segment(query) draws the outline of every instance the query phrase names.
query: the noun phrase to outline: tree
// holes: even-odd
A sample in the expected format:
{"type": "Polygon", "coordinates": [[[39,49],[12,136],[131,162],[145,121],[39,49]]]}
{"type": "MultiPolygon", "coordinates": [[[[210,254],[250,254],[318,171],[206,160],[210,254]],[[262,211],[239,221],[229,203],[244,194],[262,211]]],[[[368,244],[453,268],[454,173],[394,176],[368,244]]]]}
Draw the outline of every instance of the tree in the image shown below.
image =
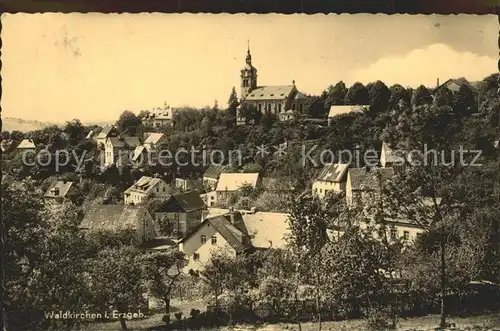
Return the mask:
{"type": "Polygon", "coordinates": [[[477,112],[478,109],[476,101],[476,97],[469,84],[467,83],[461,86],[458,92],[454,94],[452,103],[452,107],[454,112],[458,118],[462,118],[470,115],[477,112]]]}
{"type": "Polygon", "coordinates": [[[390,89],[391,95],[389,100],[389,104],[392,110],[393,109],[399,110],[400,108],[400,103],[403,108],[404,108],[408,107],[411,103],[411,99],[412,93],[411,93],[401,85],[400,84],[396,84],[390,87],[390,89]]]}
{"type": "Polygon", "coordinates": [[[305,112],[309,117],[314,118],[324,118],[327,114],[328,109],[326,108],[325,107],[326,93],[322,93],[325,95],[319,96],[309,96],[306,101],[305,108],[305,112]]]}
{"type": "Polygon", "coordinates": [[[321,330],[321,286],[324,282],[322,269],[323,263],[322,249],[328,240],[327,231],[330,221],[330,216],[323,206],[318,198],[314,196],[303,195],[296,198],[292,205],[290,215],[288,220],[289,224],[290,234],[287,241],[295,255],[302,275],[312,272],[312,284],[314,285],[316,294],[316,307],[318,322],[318,330],[321,330]]]}
{"type": "Polygon", "coordinates": [[[119,132],[129,135],[134,136],[138,136],[141,132],[142,121],[131,111],[124,111],[120,116],[118,120],[115,124],[119,132]]]}
{"type": "Polygon", "coordinates": [[[391,93],[389,89],[382,81],[378,80],[373,84],[369,90],[370,108],[370,112],[375,115],[384,112],[388,111],[389,102],[390,96],[391,98],[391,93]]]}
{"type": "MultiPolygon", "coordinates": [[[[91,306],[98,311],[106,311],[110,306],[120,314],[134,311],[140,310],[144,303],[143,293],[147,292],[143,281],[144,277],[141,264],[140,253],[136,248],[129,246],[121,246],[123,247],[105,249],[99,252],[97,257],[89,260],[86,264],[89,280],[89,288],[91,299],[91,306]]],[[[127,330],[126,319],[120,315],[120,323],[123,330],[127,330]]]]}
{"type": "Polygon", "coordinates": [[[324,109],[328,109],[333,105],[343,105],[344,103],[345,97],[348,91],[343,81],[339,81],[335,86],[330,85],[327,90],[326,99],[324,105],[324,109]]]}
{"type": "Polygon", "coordinates": [[[164,301],[165,307],[165,314],[170,315],[170,302],[171,294],[178,279],[181,274],[181,270],[184,266],[186,262],[184,253],[176,251],[170,251],[168,252],[151,252],[140,258],[145,266],[145,277],[148,281],[147,286],[150,292],[156,297],[164,301]]]}
{"type": "Polygon", "coordinates": [[[234,117],[236,117],[236,110],[239,104],[235,87],[233,86],[231,93],[228,100],[228,112],[234,117]]]}
{"type": "Polygon", "coordinates": [[[423,105],[429,105],[431,104],[433,100],[432,96],[429,91],[425,86],[421,85],[413,92],[413,94],[411,100],[412,108],[416,108],[423,105]]]}
{"type": "Polygon", "coordinates": [[[248,124],[252,123],[259,124],[262,117],[262,113],[254,106],[252,105],[248,105],[244,104],[246,105],[241,106],[239,112],[239,116],[244,119],[245,119],[245,123],[248,124]]]}
{"type": "Polygon", "coordinates": [[[345,104],[348,105],[368,105],[370,102],[369,92],[367,88],[361,83],[359,82],[355,82],[349,89],[345,97],[345,104]]]}
{"type": "Polygon", "coordinates": [[[73,146],[77,144],[78,142],[84,138],[84,134],[85,128],[78,119],[74,119],[73,121],[67,122],[64,129],[64,133],[67,135],[69,144],[73,146]]]}
{"type": "Polygon", "coordinates": [[[453,94],[446,86],[442,86],[444,87],[439,88],[436,93],[434,103],[437,106],[452,106],[453,100],[453,94]]]}

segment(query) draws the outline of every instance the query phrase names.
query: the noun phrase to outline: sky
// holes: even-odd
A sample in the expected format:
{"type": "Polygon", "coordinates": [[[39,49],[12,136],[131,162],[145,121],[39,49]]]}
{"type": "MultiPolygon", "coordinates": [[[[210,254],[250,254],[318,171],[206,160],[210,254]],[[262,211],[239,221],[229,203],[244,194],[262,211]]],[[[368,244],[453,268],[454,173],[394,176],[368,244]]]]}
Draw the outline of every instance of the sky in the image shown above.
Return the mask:
{"type": "Polygon", "coordinates": [[[464,77],[472,81],[479,80],[497,71],[498,49],[498,24],[496,16],[458,15],[343,15],[219,14],[46,14],[2,14],[2,116],[42,121],[61,122],[77,118],[84,122],[116,120],[123,110],[138,111],[168,104],[174,107],[187,106],[200,107],[213,105],[216,99],[221,107],[225,107],[233,85],[239,95],[240,71],[244,64],[249,41],[253,65],[258,69],[258,85],[290,85],[294,79],[298,89],[307,94],[319,94],[330,85],[342,80],[349,86],[358,81],[365,84],[380,79],[389,86],[395,83],[415,87],[421,84],[435,87],[438,77],[442,83],[449,78],[464,77]]]}

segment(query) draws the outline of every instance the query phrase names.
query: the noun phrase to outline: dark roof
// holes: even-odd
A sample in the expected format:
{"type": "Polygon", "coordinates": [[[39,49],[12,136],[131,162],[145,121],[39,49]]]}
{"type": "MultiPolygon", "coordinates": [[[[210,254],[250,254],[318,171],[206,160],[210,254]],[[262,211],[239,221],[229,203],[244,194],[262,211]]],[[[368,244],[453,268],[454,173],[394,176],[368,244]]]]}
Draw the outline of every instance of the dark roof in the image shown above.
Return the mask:
{"type": "Polygon", "coordinates": [[[124,137],[110,137],[108,138],[113,146],[113,147],[118,148],[123,147],[130,148],[134,148],[140,145],[141,145],[139,138],[135,137],[126,136],[124,137]]]}
{"type": "MultiPolygon", "coordinates": [[[[478,82],[470,82],[468,81],[464,78],[451,78],[453,79],[449,79],[437,87],[436,90],[437,90],[445,86],[447,86],[451,83],[453,83],[460,87],[460,88],[466,85],[470,87],[473,91],[476,91],[478,88],[478,82]]],[[[459,92],[456,90],[452,90],[452,92],[459,92]]]]}
{"type": "Polygon", "coordinates": [[[169,199],[160,205],[154,212],[178,212],[180,211],[185,212],[189,212],[203,209],[206,207],[204,202],[196,191],[188,191],[190,192],[176,194],[172,195],[169,199]]]}
{"type": "Polygon", "coordinates": [[[324,166],[324,167],[316,179],[317,180],[321,181],[336,182],[341,182],[344,177],[346,174],[349,166],[348,164],[334,163],[332,164],[328,164],[324,166]]]}
{"type": "Polygon", "coordinates": [[[206,177],[216,179],[218,179],[221,173],[225,171],[227,167],[222,165],[210,165],[205,172],[203,176],[206,177]]]}
{"type": "Polygon", "coordinates": [[[383,182],[390,179],[394,176],[394,168],[372,168],[366,167],[364,168],[350,168],[349,173],[350,181],[352,190],[378,190],[380,184],[378,174],[380,174],[380,178],[383,182]]]}
{"type": "Polygon", "coordinates": [[[109,133],[110,133],[116,130],[114,126],[106,126],[105,127],[104,126],[99,134],[99,135],[103,136],[108,137],[109,133]]]}
{"type": "Polygon", "coordinates": [[[228,215],[220,215],[215,217],[206,219],[200,223],[187,234],[184,238],[180,240],[180,244],[181,243],[193,236],[200,228],[208,223],[216,229],[216,230],[236,252],[240,252],[252,247],[251,246],[251,243],[246,234],[245,234],[240,230],[233,225],[228,218],[228,215]]]}
{"type": "Polygon", "coordinates": [[[101,230],[106,230],[115,231],[128,228],[136,229],[140,221],[146,217],[150,216],[145,208],[137,206],[120,204],[109,204],[105,205],[98,205],[90,208],[84,217],[79,227],[85,229],[96,231],[101,230]]]}

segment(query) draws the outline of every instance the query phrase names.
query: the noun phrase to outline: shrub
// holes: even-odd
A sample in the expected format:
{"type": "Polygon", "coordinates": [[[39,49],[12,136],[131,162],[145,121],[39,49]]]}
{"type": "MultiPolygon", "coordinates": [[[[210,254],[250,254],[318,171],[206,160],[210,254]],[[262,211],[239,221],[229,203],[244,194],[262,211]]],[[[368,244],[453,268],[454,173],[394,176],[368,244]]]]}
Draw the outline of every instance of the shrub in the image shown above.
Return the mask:
{"type": "Polygon", "coordinates": [[[190,314],[191,317],[193,318],[197,317],[200,313],[200,310],[198,309],[193,309],[195,308],[191,309],[190,314]]]}
{"type": "Polygon", "coordinates": [[[177,320],[181,320],[182,318],[183,313],[182,312],[178,312],[174,314],[177,319],[177,320]]]}
{"type": "Polygon", "coordinates": [[[165,324],[169,324],[170,322],[170,315],[165,314],[165,315],[162,316],[162,320],[165,324]]]}

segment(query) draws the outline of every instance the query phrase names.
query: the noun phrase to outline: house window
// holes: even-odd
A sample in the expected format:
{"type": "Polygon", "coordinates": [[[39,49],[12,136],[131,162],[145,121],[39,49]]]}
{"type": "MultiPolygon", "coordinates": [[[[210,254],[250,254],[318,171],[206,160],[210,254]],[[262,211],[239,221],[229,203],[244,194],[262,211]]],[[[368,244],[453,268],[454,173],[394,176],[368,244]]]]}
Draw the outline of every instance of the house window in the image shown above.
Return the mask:
{"type": "Polygon", "coordinates": [[[198,261],[200,257],[199,254],[200,253],[194,253],[193,255],[193,259],[194,261],[198,261]]]}
{"type": "Polygon", "coordinates": [[[262,104],[259,104],[258,107],[258,111],[261,112],[262,110],[262,104]]]}
{"type": "Polygon", "coordinates": [[[202,244],[206,243],[207,239],[205,235],[201,235],[201,242],[202,244]]]}
{"type": "Polygon", "coordinates": [[[295,110],[295,103],[292,103],[292,110],[295,110]]]}
{"type": "Polygon", "coordinates": [[[280,102],[278,105],[278,112],[281,112],[282,108],[282,104],[280,102]]]}
{"type": "Polygon", "coordinates": [[[158,128],[160,127],[160,123],[158,121],[156,124],[157,129],[158,128]]]}
{"type": "Polygon", "coordinates": [[[409,241],[410,237],[409,231],[404,231],[403,233],[403,237],[404,241],[409,241]]]}
{"type": "Polygon", "coordinates": [[[391,227],[390,232],[390,237],[392,240],[396,240],[397,238],[397,231],[395,227],[391,227]]]}
{"type": "Polygon", "coordinates": [[[267,111],[271,111],[271,105],[270,102],[267,106],[267,111]]]}
{"type": "Polygon", "coordinates": [[[303,110],[303,104],[300,104],[299,107],[299,111],[302,112],[303,110]]]}
{"type": "Polygon", "coordinates": [[[211,243],[212,245],[216,245],[217,243],[217,237],[216,236],[212,236],[211,239],[211,243]]]}

